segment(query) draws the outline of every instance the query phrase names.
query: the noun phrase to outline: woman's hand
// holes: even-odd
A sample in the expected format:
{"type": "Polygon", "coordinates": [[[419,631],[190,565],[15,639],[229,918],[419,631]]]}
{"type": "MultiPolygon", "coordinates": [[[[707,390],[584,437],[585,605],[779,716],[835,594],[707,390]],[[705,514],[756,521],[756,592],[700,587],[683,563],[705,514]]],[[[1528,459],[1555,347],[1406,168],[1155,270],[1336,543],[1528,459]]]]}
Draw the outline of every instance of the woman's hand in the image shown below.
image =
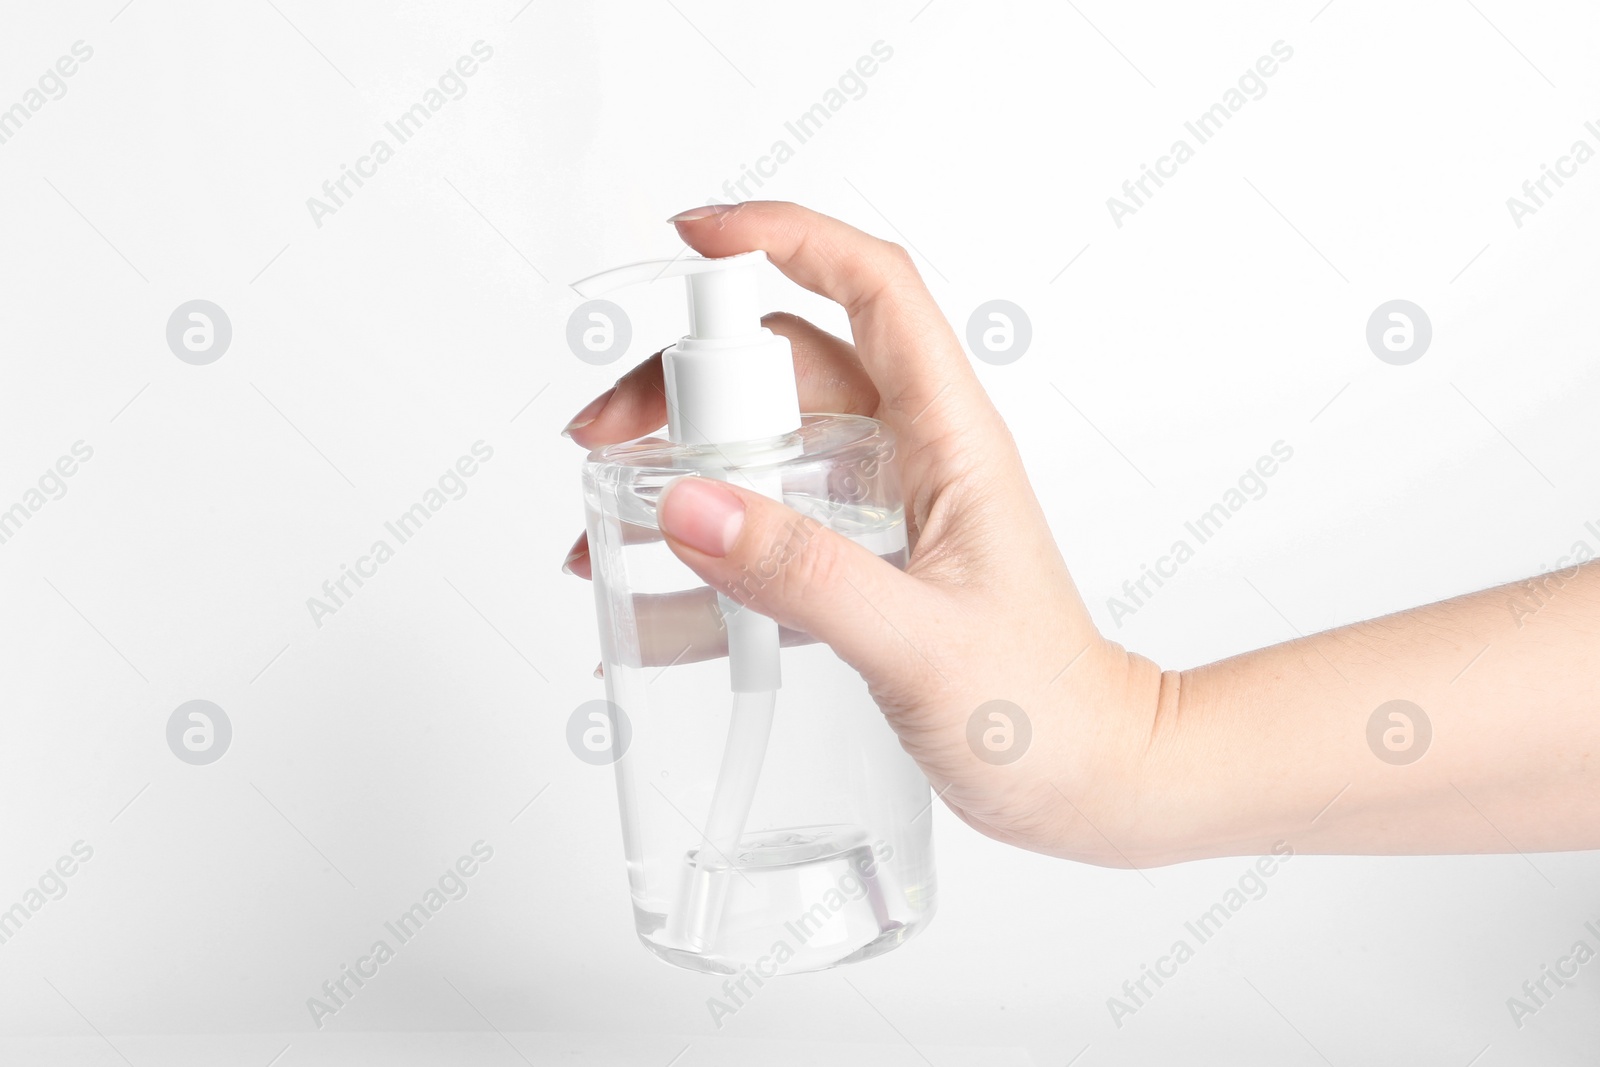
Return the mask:
{"type": "MultiPolygon", "coordinates": [[[[706,581],[790,628],[826,642],[862,674],[893,728],[952,811],[991,837],[1030,849],[1109,866],[1146,866],[1208,856],[1294,852],[1355,853],[1529,852],[1600,847],[1600,713],[1600,563],[1321,633],[1186,671],[1165,672],[1098,635],[1064,566],[1006,428],[975,378],[960,345],[903,250],[789,203],[749,203],[725,210],[697,209],[674,219],[683,240],[708,257],[762,249],[790,279],[845,306],[854,346],[789,315],[766,320],[793,343],[803,410],[873,414],[895,431],[906,493],[912,552],[905,572],[823,530],[797,551],[778,551],[797,515],[773,501],[709,479],[683,478],[664,493],[658,517],[673,552],[706,581]],[[969,743],[973,714],[991,701],[1008,701],[1030,720],[1031,742],[998,756],[982,745],[983,721],[969,743]],[[749,567],[787,556],[777,576],[747,597],[735,580],[749,567]]],[[[576,417],[568,431],[581,445],[596,446],[648,434],[666,421],[659,357],[639,366],[576,417]]],[[[580,538],[567,565],[587,577],[587,547],[580,538]]]]}
{"type": "MultiPolygon", "coordinates": [[[[1141,807],[1164,684],[1158,667],[1099,637],[1072,583],[1006,427],[981,387],[959,342],[903,249],[794,204],[755,202],[724,209],[699,208],[672,219],[684,241],[704,256],[719,257],[760,249],[793,281],[844,306],[850,318],[854,345],[789,314],[770,315],[763,323],[793,345],[802,411],[868,414],[887,423],[896,437],[912,551],[904,573],[829,530],[807,539],[770,581],[747,593],[736,579],[778,553],[798,515],[768,498],[710,479],[680,479],[662,498],[658,517],[672,551],[705,581],[784,625],[822,640],[861,673],[901,741],[953,812],[985,834],[1024,848],[1114,866],[1160,862],[1156,820],[1141,807]],[[969,719],[991,700],[1015,704],[1032,730],[1025,750],[981,757],[969,740],[969,719]]],[[[660,355],[635,368],[578,414],[565,432],[590,449],[647,435],[667,421],[660,355]]],[[[581,537],[567,560],[568,570],[589,577],[587,545],[581,537]]],[[[1026,729],[1013,721],[1011,742],[1021,748],[1026,729]]]]}

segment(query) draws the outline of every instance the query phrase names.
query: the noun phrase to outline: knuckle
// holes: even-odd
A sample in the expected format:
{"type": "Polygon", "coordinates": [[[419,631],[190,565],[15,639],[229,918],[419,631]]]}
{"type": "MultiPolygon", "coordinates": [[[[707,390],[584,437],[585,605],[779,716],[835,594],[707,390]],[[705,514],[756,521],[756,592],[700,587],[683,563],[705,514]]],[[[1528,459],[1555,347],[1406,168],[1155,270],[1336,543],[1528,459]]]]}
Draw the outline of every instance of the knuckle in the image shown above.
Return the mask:
{"type": "Polygon", "coordinates": [[[781,327],[791,327],[804,324],[805,320],[792,312],[784,311],[775,311],[764,314],[761,319],[761,324],[765,327],[776,330],[781,327]]]}
{"type": "Polygon", "coordinates": [[[795,555],[783,570],[781,582],[782,594],[786,600],[812,600],[819,597],[836,596],[838,587],[842,584],[843,570],[841,558],[830,546],[814,545],[795,555]]]}
{"type": "Polygon", "coordinates": [[[860,255],[851,258],[844,269],[849,280],[848,290],[851,294],[845,302],[846,309],[853,317],[885,296],[919,277],[909,252],[899,244],[874,238],[875,246],[863,246],[860,255]]]}
{"type": "Polygon", "coordinates": [[[895,242],[885,241],[883,245],[883,261],[886,267],[893,273],[903,273],[913,271],[914,267],[911,255],[905,247],[895,242]]]}
{"type": "Polygon", "coordinates": [[[776,334],[794,341],[802,338],[815,331],[815,327],[799,315],[785,311],[778,311],[765,314],[761,319],[761,325],[776,334]]]}
{"type": "Polygon", "coordinates": [[[785,524],[770,540],[763,570],[772,575],[771,585],[774,596],[785,602],[791,603],[834,594],[844,577],[843,561],[835,546],[825,539],[816,536],[818,529],[815,525],[785,524]]]}

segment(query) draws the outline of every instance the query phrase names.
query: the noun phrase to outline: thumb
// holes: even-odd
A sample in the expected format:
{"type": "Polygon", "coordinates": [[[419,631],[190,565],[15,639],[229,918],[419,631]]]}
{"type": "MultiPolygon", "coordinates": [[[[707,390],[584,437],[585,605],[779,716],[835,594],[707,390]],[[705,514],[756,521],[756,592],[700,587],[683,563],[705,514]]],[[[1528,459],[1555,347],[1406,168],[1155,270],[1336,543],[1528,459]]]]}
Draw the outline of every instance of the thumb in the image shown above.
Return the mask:
{"type": "Polygon", "coordinates": [[[658,504],[659,523],[672,551],[714,589],[792,629],[804,632],[827,644],[865,676],[875,690],[902,692],[927,682],[933,650],[918,639],[924,623],[931,620],[931,590],[863,547],[767,497],[710,478],[686,475],[665,486],[658,504]]]}

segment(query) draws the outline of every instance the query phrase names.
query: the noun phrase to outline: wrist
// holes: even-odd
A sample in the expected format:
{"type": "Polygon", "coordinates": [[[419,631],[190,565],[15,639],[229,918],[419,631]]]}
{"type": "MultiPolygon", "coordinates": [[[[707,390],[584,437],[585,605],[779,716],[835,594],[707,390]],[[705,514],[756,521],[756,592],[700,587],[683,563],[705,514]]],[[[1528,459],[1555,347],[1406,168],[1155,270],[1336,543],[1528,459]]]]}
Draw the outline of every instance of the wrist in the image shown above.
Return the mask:
{"type": "Polygon", "coordinates": [[[1094,865],[1121,868],[1160,866],[1183,858],[1184,842],[1173,835],[1173,802],[1191,791],[1181,756],[1186,746],[1180,734],[1186,724],[1179,710],[1182,676],[1098,636],[1080,661],[1056,683],[1055,705],[1061,727],[1053,759],[1042,762],[1040,792],[1056,811],[1055,830],[1039,850],[1094,865]]]}

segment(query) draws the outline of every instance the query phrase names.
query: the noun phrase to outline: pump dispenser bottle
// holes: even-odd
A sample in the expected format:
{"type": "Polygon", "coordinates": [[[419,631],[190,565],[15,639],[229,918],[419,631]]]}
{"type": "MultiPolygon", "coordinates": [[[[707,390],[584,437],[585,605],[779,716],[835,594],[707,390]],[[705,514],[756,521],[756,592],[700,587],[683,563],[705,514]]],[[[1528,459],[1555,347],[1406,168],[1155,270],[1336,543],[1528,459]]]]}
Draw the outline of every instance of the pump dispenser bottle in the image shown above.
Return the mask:
{"type": "MultiPolygon", "coordinates": [[[[767,976],[823,969],[884,954],[923,929],[935,909],[929,788],[854,671],[824,646],[710,588],[672,554],[659,531],[655,507],[663,486],[681,476],[717,478],[783,502],[805,517],[741,583],[750,591],[772,578],[821,526],[858,542],[897,566],[904,566],[907,539],[892,439],[883,424],[859,416],[800,414],[790,345],[760,325],[759,274],[767,258],[759,251],[721,259],[684,258],[617,268],[575,284],[586,299],[625,285],[678,276],[688,285],[689,333],[662,355],[668,416],[667,439],[648,438],[591,452],[582,476],[612,738],[628,738],[614,765],[636,927],[644,945],[667,962],[704,972],[767,976]]],[[[839,611],[872,610],[868,604],[840,604],[839,611]]]]}

